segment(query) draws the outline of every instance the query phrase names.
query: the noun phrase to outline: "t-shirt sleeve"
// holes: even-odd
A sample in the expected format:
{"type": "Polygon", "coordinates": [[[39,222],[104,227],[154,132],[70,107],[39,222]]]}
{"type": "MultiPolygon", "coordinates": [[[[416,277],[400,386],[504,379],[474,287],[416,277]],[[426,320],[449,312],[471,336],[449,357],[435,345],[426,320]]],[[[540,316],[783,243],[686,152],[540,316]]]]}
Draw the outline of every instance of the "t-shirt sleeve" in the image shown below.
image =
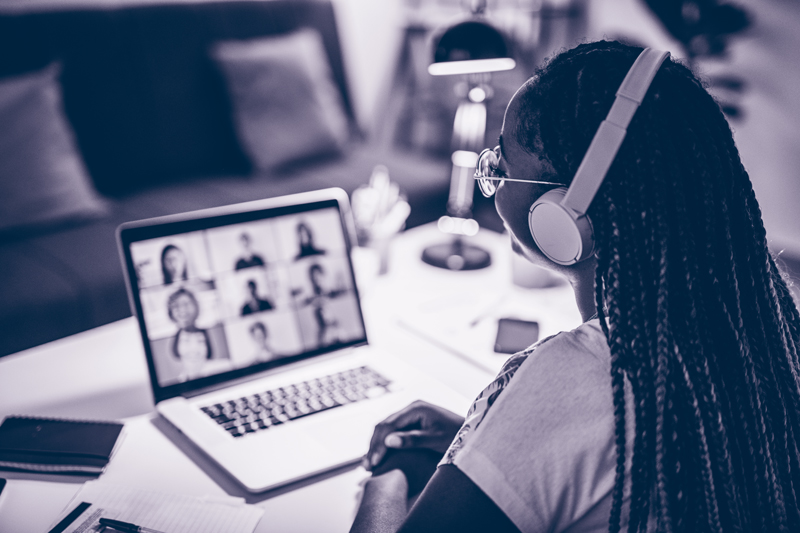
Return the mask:
{"type": "Polygon", "coordinates": [[[541,346],[524,362],[478,427],[455,457],[454,464],[491,498],[521,531],[607,531],[615,468],[614,423],[608,348],[599,327],[584,325],[541,346]]]}

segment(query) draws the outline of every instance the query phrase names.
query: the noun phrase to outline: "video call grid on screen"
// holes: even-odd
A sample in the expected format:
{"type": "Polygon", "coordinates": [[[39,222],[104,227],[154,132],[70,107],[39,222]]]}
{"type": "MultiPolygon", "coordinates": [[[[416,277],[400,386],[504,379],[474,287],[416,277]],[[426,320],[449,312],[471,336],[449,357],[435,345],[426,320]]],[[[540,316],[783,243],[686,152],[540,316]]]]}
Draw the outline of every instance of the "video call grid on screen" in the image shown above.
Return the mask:
{"type": "Polygon", "coordinates": [[[211,220],[190,221],[205,227],[177,234],[148,238],[131,243],[129,262],[135,272],[137,293],[152,362],[161,388],[257,366],[270,367],[330,348],[356,343],[366,338],[338,207],[325,208],[209,227],[211,220]]]}

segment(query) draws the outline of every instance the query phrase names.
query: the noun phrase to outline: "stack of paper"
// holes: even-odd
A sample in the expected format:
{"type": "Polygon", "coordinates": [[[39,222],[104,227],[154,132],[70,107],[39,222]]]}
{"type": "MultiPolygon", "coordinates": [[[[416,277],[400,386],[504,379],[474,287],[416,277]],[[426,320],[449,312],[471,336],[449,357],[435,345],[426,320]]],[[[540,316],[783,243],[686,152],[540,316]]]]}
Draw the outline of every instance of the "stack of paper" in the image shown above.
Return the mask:
{"type": "Polygon", "coordinates": [[[98,481],[92,481],[85,484],[52,527],[51,532],[72,533],[99,531],[103,528],[98,523],[100,518],[110,518],[169,533],[253,533],[264,511],[257,507],[245,504],[243,499],[230,497],[200,498],[184,495],[134,489],[98,481]]]}

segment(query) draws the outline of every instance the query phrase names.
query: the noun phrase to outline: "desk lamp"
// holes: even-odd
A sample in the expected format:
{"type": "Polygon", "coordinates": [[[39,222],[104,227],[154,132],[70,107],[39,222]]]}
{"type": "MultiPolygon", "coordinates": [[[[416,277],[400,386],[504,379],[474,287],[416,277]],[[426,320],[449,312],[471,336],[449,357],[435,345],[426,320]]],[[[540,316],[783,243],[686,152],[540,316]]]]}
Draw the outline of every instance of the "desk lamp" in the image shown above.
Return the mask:
{"type": "Polygon", "coordinates": [[[434,76],[458,75],[466,77],[467,87],[466,95],[459,104],[456,112],[453,129],[451,182],[446,215],[440,218],[438,224],[440,231],[454,236],[450,242],[431,245],[423,251],[422,258],[427,264],[452,270],[474,270],[488,267],[491,263],[490,253],[480,247],[464,242],[464,237],[476,235],[478,231],[478,224],[472,217],[474,187],[473,176],[479,152],[484,147],[485,141],[487,108],[486,101],[491,95],[490,72],[514,69],[515,63],[504,35],[484,18],[486,0],[473,0],[469,18],[449,27],[434,39],[433,60],[427,71],[434,76]]]}

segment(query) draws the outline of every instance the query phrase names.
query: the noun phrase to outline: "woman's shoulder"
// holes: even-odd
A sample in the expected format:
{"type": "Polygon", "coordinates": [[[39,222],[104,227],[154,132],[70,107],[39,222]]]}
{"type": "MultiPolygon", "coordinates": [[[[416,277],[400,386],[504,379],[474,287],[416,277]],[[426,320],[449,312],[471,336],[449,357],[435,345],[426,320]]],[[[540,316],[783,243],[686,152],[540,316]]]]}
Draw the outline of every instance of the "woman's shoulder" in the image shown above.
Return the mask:
{"type": "Polygon", "coordinates": [[[479,393],[469,410],[462,427],[442,460],[442,464],[452,463],[458,453],[470,436],[481,424],[495,403],[513,382],[514,388],[523,390],[533,387],[539,388],[552,386],[559,388],[562,382],[561,373],[566,376],[578,374],[587,371],[592,374],[592,389],[596,392],[601,393],[607,380],[610,357],[604,334],[600,326],[599,321],[595,319],[587,322],[572,330],[558,333],[541,340],[523,351],[513,355],[507,360],[494,380],[479,393]]]}
{"type": "Polygon", "coordinates": [[[495,381],[500,380],[506,384],[516,372],[530,357],[532,361],[539,360],[545,360],[551,357],[562,357],[566,354],[580,358],[590,357],[599,363],[610,363],[610,355],[603,332],[598,319],[594,318],[580,325],[572,330],[559,332],[549,336],[535,343],[526,349],[511,356],[503,365],[495,381]]]}
{"type": "Polygon", "coordinates": [[[523,530],[562,530],[579,523],[587,532],[606,529],[615,469],[615,440],[613,404],[611,400],[610,353],[600,322],[595,319],[549,338],[531,347],[522,361],[506,365],[515,370],[503,387],[488,398],[480,397],[476,402],[476,413],[468,417],[442,462],[454,464],[476,483],[523,530]]]}
{"type": "Polygon", "coordinates": [[[572,405],[576,398],[581,398],[585,401],[604,400],[610,391],[610,352],[605,335],[597,319],[593,319],[569,331],[565,331],[551,337],[532,347],[526,357],[518,363],[511,379],[505,383],[503,395],[522,397],[513,402],[507,397],[503,403],[515,403],[519,401],[533,408],[537,407],[544,409],[552,402],[559,402],[563,405],[572,405]]]}
{"type": "Polygon", "coordinates": [[[594,369],[607,369],[610,364],[610,352],[605,335],[598,319],[594,318],[569,331],[562,332],[547,339],[536,347],[529,365],[555,365],[555,370],[567,367],[571,364],[580,363],[594,369]]]}

